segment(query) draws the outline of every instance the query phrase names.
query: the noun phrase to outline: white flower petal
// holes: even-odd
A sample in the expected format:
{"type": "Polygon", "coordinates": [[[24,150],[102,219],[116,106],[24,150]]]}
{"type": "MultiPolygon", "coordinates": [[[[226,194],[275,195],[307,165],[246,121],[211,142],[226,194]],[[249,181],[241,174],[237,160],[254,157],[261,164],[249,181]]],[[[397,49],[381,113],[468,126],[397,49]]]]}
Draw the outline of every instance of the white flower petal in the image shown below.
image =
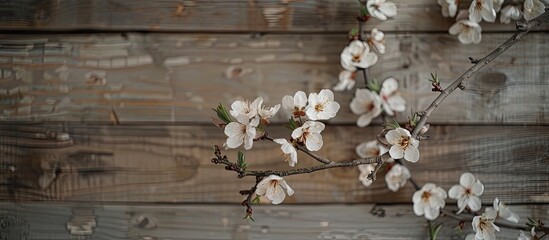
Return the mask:
{"type": "Polygon", "coordinates": [[[459,182],[461,186],[468,187],[472,186],[475,183],[476,179],[473,174],[469,173],[470,172],[465,172],[460,176],[460,180],[459,182]]]}
{"type": "Polygon", "coordinates": [[[483,191],[484,191],[484,187],[480,180],[476,180],[474,184],[473,184],[471,189],[472,193],[478,196],[482,195],[483,191]]]}
{"type": "Polygon", "coordinates": [[[323,144],[323,140],[321,135],[319,134],[309,134],[305,143],[307,149],[311,151],[316,151],[320,150],[323,144]]]}
{"type": "Polygon", "coordinates": [[[294,190],[287,184],[285,180],[281,180],[280,183],[281,186],[285,189],[286,189],[286,191],[288,195],[288,196],[292,196],[294,194],[294,190]]]}
{"type": "Polygon", "coordinates": [[[479,198],[476,196],[470,196],[467,202],[467,206],[471,209],[471,211],[475,212],[480,210],[481,208],[482,207],[480,198],[479,198]]]}
{"type": "Polygon", "coordinates": [[[465,190],[462,186],[458,185],[453,185],[448,192],[448,196],[452,199],[456,199],[456,200],[460,198],[465,194],[465,190]]]}
{"type": "Polygon", "coordinates": [[[406,149],[404,155],[405,160],[412,162],[417,162],[419,159],[419,151],[416,147],[409,145],[406,149]]]}
{"type": "Polygon", "coordinates": [[[388,143],[393,144],[391,145],[399,144],[400,140],[401,140],[402,136],[400,132],[396,130],[390,130],[385,136],[386,139],[388,143]]]}
{"type": "Polygon", "coordinates": [[[304,133],[304,129],[302,125],[301,127],[299,127],[293,130],[292,134],[291,135],[292,139],[299,139],[304,133]]]}
{"type": "Polygon", "coordinates": [[[414,203],[413,207],[414,213],[418,216],[422,216],[424,213],[425,206],[421,201],[417,203],[414,203]]]}
{"type": "Polygon", "coordinates": [[[272,204],[278,204],[282,202],[285,198],[286,195],[285,195],[284,191],[280,185],[277,185],[280,183],[275,183],[275,186],[272,186],[268,188],[266,193],[265,196],[272,201],[272,204]]]}
{"type": "Polygon", "coordinates": [[[302,91],[298,91],[294,96],[294,106],[301,107],[299,108],[304,108],[307,104],[307,98],[306,93],[302,91]]]}
{"type": "Polygon", "coordinates": [[[357,121],[357,126],[359,127],[363,127],[368,126],[371,122],[371,121],[375,116],[373,115],[373,111],[372,113],[368,113],[360,115],[360,116],[357,121]]]}
{"type": "Polygon", "coordinates": [[[400,159],[404,157],[404,150],[401,148],[395,145],[394,145],[390,148],[389,152],[390,156],[394,159],[400,159]]]}
{"type": "Polygon", "coordinates": [[[425,218],[429,220],[434,220],[439,216],[440,212],[439,208],[434,208],[427,206],[425,206],[424,210],[425,214],[425,218]]]}

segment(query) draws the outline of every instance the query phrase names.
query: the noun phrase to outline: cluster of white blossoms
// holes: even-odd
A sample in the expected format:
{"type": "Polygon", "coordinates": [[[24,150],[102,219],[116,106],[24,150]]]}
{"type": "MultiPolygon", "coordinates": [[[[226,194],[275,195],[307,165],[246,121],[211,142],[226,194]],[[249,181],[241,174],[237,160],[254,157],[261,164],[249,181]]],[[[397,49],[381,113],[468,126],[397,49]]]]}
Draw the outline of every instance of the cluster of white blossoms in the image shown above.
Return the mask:
{"type": "Polygon", "coordinates": [[[225,126],[224,133],[228,137],[224,145],[227,148],[237,148],[243,144],[245,149],[248,150],[252,148],[254,139],[256,139],[262,135],[262,132],[257,130],[260,123],[264,123],[268,124],[269,120],[268,119],[276,114],[280,108],[280,104],[278,104],[273,107],[262,107],[263,101],[262,97],[257,97],[253,102],[236,100],[231,105],[230,115],[238,121],[232,121],[225,126]]]}
{"type": "Polygon", "coordinates": [[[375,89],[375,87],[366,89],[356,89],[355,94],[350,103],[350,108],[353,113],[360,116],[357,121],[357,126],[364,127],[370,124],[372,120],[383,112],[389,116],[394,116],[396,112],[403,112],[406,108],[406,102],[398,90],[398,82],[392,77],[384,80],[380,89],[375,89]]]}
{"type": "MultiPolygon", "coordinates": [[[[414,204],[413,208],[416,215],[420,216],[424,215],[427,220],[435,220],[440,214],[440,210],[446,206],[445,200],[449,198],[457,200],[458,215],[466,209],[472,212],[478,212],[481,208],[481,201],[479,197],[484,191],[484,186],[481,181],[475,178],[473,174],[467,172],[462,174],[459,181],[459,185],[452,186],[448,192],[432,183],[427,183],[419,190],[415,192],[412,199],[414,204]]],[[[494,221],[498,218],[501,218],[514,223],[518,223],[519,217],[514,213],[502,202],[496,197],[493,202],[493,207],[489,207],[485,208],[485,212],[479,216],[475,216],[472,221],[472,227],[475,232],[465,239],[487,240],[491,240],[495,239],[495,231],[499,231],[499,227],[495,225],[494,221]]]]}
{"type": "MultiPolygon", "coordinates": [[[[269,125],[269,119],[275,115],[281,107],[290,115],[290,124],[292,131],[290,139],[280,138],[271,139],[276,143],[279,144],[285,160],[290,166],[294,167],[297,163],[297,145],[302,145],[309,151],[319,151],[323,145],[323,141],[321,133],[326,126],[319,120],[328,120],[336,116],[340,106],[334,99],[334,95],[332,91],[328,89],[324,89],[317,93],[310,93],[308,97],[303,91],[296,92],[293,96],[287,95],[283,97],[282,104],[278,104],[272,107],[267,107],[263,106],[263,100],[260,96],[251,102],[238,100],[232,103],[231,108],[229,112],[233,119],[227,116],[222,117],[227,123],[224,130],[227,139],[224,145],[227,148],[237,148],[244,144],[244,149],[248,150],[252,148],[254,140],[257,140],[265,135],[265,127],[269,125]]],[[[264,196],[275,204],[281,203],[285,197],[284,189],[288,195],[292,195],[293,191],[280,176],[272,175],[265,178],[259,183],[255,191],[257,195],[264,196]]],[[[223,116],[223,108],[215,110],[223,116]]]]}
{"type": "MultiPolygon", "coordinates": [[[[380,156],[388,152],[391,157],[386,162],[390,164],[387,172],[384,179],[389,190],[395,192],[405,185],[406,183],[411,177],[410,170],[403,165],[395,162],[394,159],[403,159],[412,162],[417,162],[419,159],[419,151],[417,147],[419,146],[419,141],[413,138],[408,130],[401,128],[397,128],[387,132],[385,136],[387,143],[391,145],[389,149],[388,149],[376,140],[361,143],[355,149],[358,156],[365,158],[380,156]]],[[[369,174],[375,169],[375,164],[367,164],[363,165],[359,165],[358,167],[360,171],[359,179],[366,188],[374,182],[370,179],[368,179],[369,174]]]]}
{"type": "Polygon", "coordinates": [[[479,24],[482,20],[489,22],[495,22],[498,13],[500,13],[500,22],[508,24],[512,20],[516,21],[521,19],[530,20],[542,14],[544,11],[545,6],[542,0],[515,0],[511,1],[499,0],[473,0],[467,10],[458,11],[460,0],[437,0],[438,4],[442,7],[442,15],[445,17],[456,17],[456,23],[449,28],[449,33],[453,35],[458,35],[458,39],[463,44],[480,43],[482,30],[479,24]]]}
{"type": "MultiPolygon", "coordinates": [[[[339,75],[339,82],[332,88],[336,91],[352,90],[356,83],[356,72],[359,70],[366,69],[377,63],[378,59],[378,54],[385,54],[386,50],[385,43],[385,36],[383,32],[376,28],[373,28],[365,40],[356,39],[350,42],[349,45],[344,48],[340,56],[341,58],[341,64],[344,69],[339,75]],[[370,50],[372,49],[376,52],[370,50]]],[[[369,15],[380,20],[384,21],[397,15],[397,9],[395,3],[384,0],[366,0],[366,9],[369,15]]],[[[356,33],[360,36],[360,32],[356,33]]]]}
{"type": "MultiPolygon", "coordinates": [[[[392,158],[389,158],[386,162],[390,163],[390,167],[385,176],[385,182],[387,186],[391,191],[395,192],[405,185],[405,184],[411,176],[410,172],[405,166],[400,164],[396,164],[392,158]]],[[[382,145],[376,140],[360,143],[356,148],[356,152],[361,158],[365,158],[381,156],[389,150],[382,145]]],[[[365,164],[363,165],[359,165],[358,168],[360,172],[359,179],[362,183],[366,187],[370,186],[374,181],[367,177],[373,172],[375,168],[375,164],[365,164]]]]}

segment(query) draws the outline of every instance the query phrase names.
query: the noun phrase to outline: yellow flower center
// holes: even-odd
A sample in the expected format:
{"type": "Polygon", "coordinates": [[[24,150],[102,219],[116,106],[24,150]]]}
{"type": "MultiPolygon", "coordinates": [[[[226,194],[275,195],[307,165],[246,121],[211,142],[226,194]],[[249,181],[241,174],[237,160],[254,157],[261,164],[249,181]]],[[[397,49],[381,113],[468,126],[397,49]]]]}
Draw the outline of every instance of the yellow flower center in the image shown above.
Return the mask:
{"type": "Polygon", "coordinates": [[[427,203],[428,202],[430,197],[432,194],[429,192],[425,191],[424,193],[423,191],[422,198],[421,196],[423,202],[427,203]]]}
{"type": "Polygon", "coordinates": [[[362,56],[358,55],[353,55],[352,57],[352,61],[356,63],[356,62],[360,62],[360,57],[362,56]]]}
{"type": "Polygon", "coordinates": [[[401,137],[401,139],[399,143],[399,144],[402,148],[406,148],[409,144],[410,143],[410,139],[406,137],[401,137]]]}
{"type": "Polygon", "coordinates": [[[322,104],[319,104],[315,105],[315,109],[318,113],[319,112],[323,111],[324,107],[322,104]]]}

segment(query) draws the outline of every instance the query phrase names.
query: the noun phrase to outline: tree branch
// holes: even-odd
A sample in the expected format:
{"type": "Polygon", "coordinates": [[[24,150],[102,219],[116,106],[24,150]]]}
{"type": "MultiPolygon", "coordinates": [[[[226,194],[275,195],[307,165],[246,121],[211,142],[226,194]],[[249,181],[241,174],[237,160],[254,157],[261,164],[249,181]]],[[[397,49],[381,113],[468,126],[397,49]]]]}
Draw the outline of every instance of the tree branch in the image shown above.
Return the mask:
{"type": "Polygon", "coordinates": [[[387,153],[377,157],[363,158],[352,160],[337,162],[332,162],[328,164],[321,165],[317,165],[312,167],[301,168],[289,170],[279,171],[268,170],[266,171],[245,171],[243,175],[246,176],[266,176],[271,175],[286,176],[300,174],[316,172],[317,171],[331,168],[356,166],[364,164],[371,164],[376,163],[380,164],[384,162],[391,157],[387,153]]]}
{"type": "MultiPolygon", "coordinates": [[[[321,156],[316,154],[316,153],[310,151],[301,145],[297,144],[296,147],[296,149],[301,151],[308,155],[314,159],[320,162],[326,164],[330,164],[334,162],[321,156]]],[[[266,135],[265,135],[261,138],[263,139],[270,140],[268,141],[274,142],[274,140],[266,135]]]]}
{"type": "MultiPolygon", "coordinates": [[[[458,221],[471,222],[475,216],[470,214],[462,213],[459,215],[455,214],[453,211],[445,209],[441,209],[441,212],[447,216],[458,221]]],[[[531,227],[523,224],[517,224],[506,221],[498,220],[496,219],[494,222],[497,226],[512,229],[514,229],[526,231],[530,231],[531,227]]],[[[538,229],[544,232],[549,231],[549,228],[544,227],[540,229],[538,229]]]]}
{"type": "Polygon", "coordinates": [[[483,58],[478,60],[475,64],[457,79],[447,88],[442,91],[439,95],[424,112],[420,120],[416,125],[411,134],[413,138],[416,138],[420,130],[426,123],[428,118],[433,112],[445,99],[449,95],[458,88],[463,89],[466,87],[468,81],[480,70],[516,43],[533,29],[548,21],[549,19],[549,9],[545,9],[545,12],[541,15],[527,22],[517,22],[517,29],[515,34],[514,34],[506,41],[497,48],[483,58]]]}

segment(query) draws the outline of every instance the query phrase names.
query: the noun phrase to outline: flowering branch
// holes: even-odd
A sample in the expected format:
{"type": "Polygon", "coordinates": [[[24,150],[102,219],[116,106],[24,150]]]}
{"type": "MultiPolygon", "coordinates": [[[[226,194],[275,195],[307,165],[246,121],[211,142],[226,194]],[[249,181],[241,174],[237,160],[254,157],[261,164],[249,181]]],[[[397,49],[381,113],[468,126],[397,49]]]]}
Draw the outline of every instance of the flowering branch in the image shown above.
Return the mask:
{"type": "MultiPolygon", "coordinates": [[[[296,149],[301,151],[308,155],[314,159],[322,163],[327,164],[331,164],[334,162],[332,161],[314,153],[310,151],[301,145],[297,144],[299,145],[296,145],[296,149]]],[[[261,139],[264,139],[274,142],[274,139],[273,139],[269,137],[265,134],[261,139]]]]}
{"type": "MultiPolygon", "coordinates": [[[[308,99],[304,92],[299,91],[293,96],[287,95],[282,98],[282,106],[290,115],[288,128],[292,131],[290,139],[280,138],[275,139],[268,137],[266,130],[269,124],[269,119],[281,108],[280,104],[270,107],[261,106],[264,100],[260,97],[252,102],[244,101],[234,101],[229,112],[221,104],[215,110],[225,125],[224,132],[228,138],[224,145],[228,148],[237,148],[243,144],[246,150],[251,149],[254,141],[266,140],[279,144],[290,166],[297,164],[297,150],[303,152],[322,164],[309,167],[277,171],[273,170],[247,171],[243,153],[239,152],[236,163],[228,160],[227,156],[222,155],[218,146],[214,146],[215,157],[211,162],[225,165],[225,169],[236,172],[239,178],[255,176],[256,181],[254,186],[248,190],[243,190],[239,193],[248,197],[241,203],[246,207],[246,218],[252,219],[252,204],[259,201],[259,196],[264,196],[274,204],[282,203],[286,195],[291,196],[294,192],[282,177],[293,175],[310,173],[331,168],[358,166],[361,171],[360,179],[366,187],[376,179],[376,175],[386,161],[390,164],[385,178],[390,191],[396,191],[409,180],[417,191],[413,194],[414,213],[419,216],[423,215],[428,219],[431,239],[435,239],[441,225],[432,227],[431,222],[442,213],[461,221],[471,220],[471,216],[462,217],[457,215],[467,208],[474,212],[480,211],[482,205],[479,197],[484,190],[483,184],[470,173],[464,173],[460,179],[460,185],[453,186],[448,192],[432,183],[427,183],[421,188],[412,178],[402,159],[416,163],[419,159],[419,141],[426,138],[425,133],[429,127],[426,121],[438,106],[453,92],[458,88],[465,89],[467,83],[477,72],[512,46],[533,29],[549,20],[549,10],[530,21],[517,23],[517,32],[496,49],[481,59],[470,59],[474,65],[457,79],[448,88],[443,89],[436,75],[432,75],[433,91],[441,92],[425,111],[414,113],[405,128],[401,128],[397,122],[388,121],[388,127],[377,137],[382,146],[375,141],[364,143],[362,153],[357,146],[357,154],[363,158],[334,162],[313,152],[321,149],[323,142],[321,133],[326,126],[318,120],[327,120],[335,116],[340,107],[330,90],[324,89],[317,93],[310,93],[308,99]],[[443,210],[447,197],[458,200],[459,211],[455,213],[443,210]]],[[[369,52],[368,43],[361,41],[363,19],[359,19],[359,32],[356,40],[344,49],[341,55],[342,65],[346,70],[340,74],[341,89],[352,87],[347,78],[354,78],[354,72],[362,70],[367,89],[363,90],[358,89],[350,106],[354,114],[362,114],[357,123],[361,127],[368,125],[372,118],[381,114],[384,118],[405,110],[405,100],[397,94],[398,84],[394,78],[388,78],[380,85],[368,81],[367,68],[374,64],[378,58],[376,54],[369,52]]],[[[493,222],[498,216],[509,221],[518,222],[518,217],[496,198],[493,209],[486,208],[486,212],[479,216],[472,216],[473,229],[478,235],[492,236],[494,231],[499,229],[493,222]]],[[[368,13],[372,14],[376,13],[378,18],[387,18],[379,10],[383,4],[386,9],[396,8],[393,4],[380,0],[367,2],[368,13]]],[[[377,41],[380,45],[383,40],[383,34],[374,29],[368,41],[377,41]]],[[[532,235],[535,236],[535,229],[542,230],[546,235],[549,231],[541,222],[537,225],[532,223],[532,235]]],[[[498,222],[501,226],[520,229],[527,229],[518,225],[498,222]]],[[[384,52],[384,45],[380,47],[377,52],[384,52]]]]}
{"type": "Polygon", "coordinates": [[[516,31],[511,37],[497,48],[483,58],[478,60],[475,64],[457,79],[447,88],[441,91],[439,95],[430,105],[425,111],[421,112],[421,117],[412,132],[412,137],[416,138],[418,134],[427,121],[427,120],[436,108],[443,102],[445,98],[458,88],[465,89],[468,81],[480,70],[508,49],[515,44],[533,29],[548,21],[549,19],[549,9],[545,9],[545,12],[541,15],[529,21],[523,22],[517,22],[516,31]]]}
{"type": "MultiPolygon", "coordinates": [[[[471,222],[471,221],[475,216],[471,214],[459,215],[450,210],[445,209],[441,209],[442,213],[449,217],[459,221],[467,222],[471,222]]],[[[499,226],[511,229],[515,229],[519,230],[530,231],[531,227],[526,225],[516,224],[506,221],[495,220],[494,223],[499,226]]],[[[549,233],[549,228],[545,227],[537,228],[545,233],[549,233]]]]}
{"type": "MultiPolygon", "coordinates": [[[[334,162],[327,159],[324,159],[330,163],[308,167],[288,170],[274,171],[276,170],[256,171],[248,171],[237,164],[232,162],[228,160],[227,156],[221,154],[218,146],[216,144],[215,149],[215,153],[216,157],[212,159],[212,163],[226,165],[225,169],[228,170],[237,172],[240,179],[246,176],[250,176],[263,177],[271,175],[276,175],[281,177],[286,176],[300,174],[310,173],[325,169],[341,167],[347,167],[356,166],[364,164],[372,164],[374,163],[381,164],[389,159],[390,157],[388,153],[382,155],[377,157],[363,158],[338,162],[334,162]]],[[[372,174],[372,178],[376,179],[375,178],[375,170],[372,174]]]]}

